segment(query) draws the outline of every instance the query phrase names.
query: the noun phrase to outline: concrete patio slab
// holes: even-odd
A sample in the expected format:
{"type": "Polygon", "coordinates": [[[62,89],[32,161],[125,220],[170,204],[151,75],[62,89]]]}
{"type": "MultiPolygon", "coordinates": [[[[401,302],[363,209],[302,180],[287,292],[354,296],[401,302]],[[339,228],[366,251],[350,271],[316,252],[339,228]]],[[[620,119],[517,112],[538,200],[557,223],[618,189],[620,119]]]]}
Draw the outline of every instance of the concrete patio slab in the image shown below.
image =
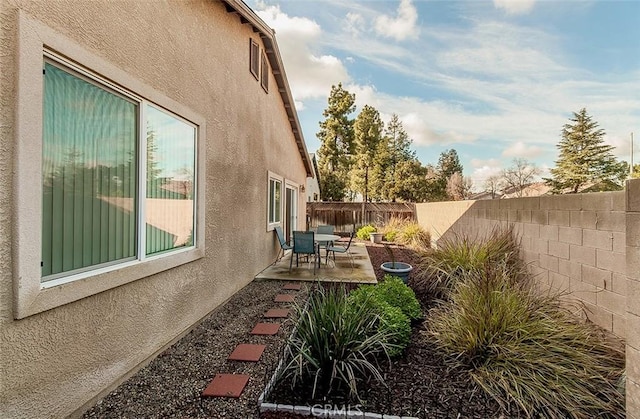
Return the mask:
{"type": "Polygon", "coordinates": [[[374,271],[370,261],[366,247],[363,243],[352,243],[350,249],[353,256],[353,267],[348,255],[344,254],[336,254],[335,264],[330,256],[328,264],[325,263],[324,251],[321,266],[315,273],[313,273],[313,266],[305,262],[296,267],[295,262],[289,272],[290,254],[287,255],[275,264],[270,265],[257,275],[254,279],[261,280],[289,280],[293,281],[362,283],[371,284],[377,283],[374,271]]]}

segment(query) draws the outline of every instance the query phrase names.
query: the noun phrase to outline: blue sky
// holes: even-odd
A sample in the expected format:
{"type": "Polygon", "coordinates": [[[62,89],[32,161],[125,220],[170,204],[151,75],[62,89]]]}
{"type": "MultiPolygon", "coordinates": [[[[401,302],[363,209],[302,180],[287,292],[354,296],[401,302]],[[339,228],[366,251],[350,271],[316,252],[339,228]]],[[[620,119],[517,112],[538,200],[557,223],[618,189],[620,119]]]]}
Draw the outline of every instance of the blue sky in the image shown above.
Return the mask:
{"type": "MultiPolygon", "coordinates": [[[[512,165],[513,158],[524,158],[534,163],[546,173],[554,165],[561,130],[573,113],[584,107],[606,132],[605,142],[615,146],[615,156],[628,161],[630,157],[630,136],[634,132],[637,151],[640,147],[640,1],[506,0],[437,1],[433,0],[369,1],[332,0],[245,0],[264,21],[274,29],[309,151],[313,152],[321,146],[316,136],[331,86],[342,82],[345,88],[356,95],[356,115],[366,103],[379,110],[385,123],[396,112],[413,141],[413,148],[423,164],[436,163],[441,151],[456,148],[466,175],[472,178],[475,190],[481,190],[484,178],[512,165]]],[[[639,154],[634,156],[634,163],[640,163],[639,154]]]]}

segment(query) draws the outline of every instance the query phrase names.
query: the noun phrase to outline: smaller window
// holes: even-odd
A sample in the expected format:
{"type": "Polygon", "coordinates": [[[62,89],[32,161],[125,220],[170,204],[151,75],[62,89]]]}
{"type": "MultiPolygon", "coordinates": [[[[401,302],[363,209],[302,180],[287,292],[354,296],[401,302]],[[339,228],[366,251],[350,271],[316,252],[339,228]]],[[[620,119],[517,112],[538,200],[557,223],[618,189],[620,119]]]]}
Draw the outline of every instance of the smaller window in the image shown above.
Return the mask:
{"type": "Polygon", "coordinates": [[[250,40],[250,71],[257,80],[259,79],[259,72],[260,60],[259,47],[258,43],[251,39],[250,40]]]}
{"type": "Polygon", "coordinates": [[[269,67],[266,55],[263,50],[261,57],[261,85],[265,92],[268,92],[269,70],[269,67]]]}
{"type": "Polygon", "coordinates": [[[281,223],[281,219],[282,205],[281,206],[282,198],[282,180],[270,172],[269,176],[268,195],[268,227],[270,228],[281,223]]]}

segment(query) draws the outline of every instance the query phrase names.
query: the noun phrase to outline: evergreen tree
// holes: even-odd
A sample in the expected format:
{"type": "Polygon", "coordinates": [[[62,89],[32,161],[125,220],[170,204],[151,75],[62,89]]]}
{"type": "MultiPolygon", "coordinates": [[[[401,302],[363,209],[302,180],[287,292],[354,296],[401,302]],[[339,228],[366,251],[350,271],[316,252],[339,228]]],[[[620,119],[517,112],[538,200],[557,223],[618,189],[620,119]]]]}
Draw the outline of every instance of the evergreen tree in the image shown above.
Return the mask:
{"type": "Polygon", "coordinates": [[[396,181],[395,185],[396,191],[396,195],[399,200],[410,202],[426,202],[429,196],[428,184],[426,180],[428,174],[429,166],[425,167],[416,159],[402,161],[396,165],[396,181]]]}
{"type": "Polygon", "coordinates": [[[550,170],[552,178],[545,178],[545,182],[552,187],[552,193],[561,193],[567,189],[572,193],[577,193],[581,188],[590,184],[609,184],[620,185],[626,174],[623,167],[612,154],[613,146],[604,144],[603,138],[605,134],[584,108],[570,118],[571,123],[565,124],[562,131],[562,138],[557,146],[559,150],[559,157],[556,163],[556,167],[550,170]]]}
{"type": "Polygon", "coordinates": [[[320,131],[316,134],[322,145],[317,152],[318,158],[318,167],[320,178],[321,200],[343,200],[347,193],[347,181],[350,170],[352,157],[354,150],[353,138],[354,134],[353,127],[354,121],[348,116],[355,111],[355,95],[344,89],[341,83],[337,86],[333,85],[328,100],[328,106],[323,112],[324,119],[320,124],[320,131]]]}
{"type": "Polygon", "coordinates": [[[354,162],[351,173],[351,187],[353,191],[361,194],[365,202],[369,201],[369,187],[374,166],[377,162],[376,157],[381,142],[384,125],[377,110],[369,105],[365,105],[357,117],[354,126],[355,147],[354,162]]]}
{"type": "MultiPolygon", "coordinates": [[[[384,161],[384,165],[379,176],[383,199],[394,201],[398,198],[398,189],[396,185],[397,171],[398,165],[409,161],[416,160],[415,152],[411,148],[412,141],[406,132],[397,114],[393,114],[386,128],[383,143],[384,149],[379,153],[387,158],[384,161]]],[[[417,167],[415,165],[407,167],[417,167]]]]}

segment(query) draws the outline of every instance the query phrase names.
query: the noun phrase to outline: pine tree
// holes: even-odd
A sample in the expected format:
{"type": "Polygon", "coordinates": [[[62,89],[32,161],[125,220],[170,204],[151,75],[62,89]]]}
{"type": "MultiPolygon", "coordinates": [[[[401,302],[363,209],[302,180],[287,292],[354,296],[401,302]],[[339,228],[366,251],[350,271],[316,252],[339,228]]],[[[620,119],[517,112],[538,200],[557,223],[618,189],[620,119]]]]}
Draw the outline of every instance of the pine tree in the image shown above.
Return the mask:
{"type": "Polygon", "coordinates": [[[318,167],[320,178],[321,200],[343,200],[347,193],[347,181],[351,165],[352,154],[354,150],[353,139],[353,120],[348,116],[355,111],[355,95],[344,89],[341,83],[337,86],[333,85],[328,100],[328,106],[323,112],[324,119],[320,124],[320,131],[316,134],[321,143],[318,153],[318,167]]]}
{"type": "Polygon", "coordinates": [[[582,187],[591,184],[606,184],[611,183],[618,186],[624,178],[624,168],[616,160],[612,153],[613,146],[604,144],[603,138],[605,133],[583,108],[570,119],[571,123],[565,124],[562,131],[562,138],[557,146],[559,150],[559,157],[556,163],[556,167],[550,170],[552,178],[545,178],[545,182],[552,187],[552,193],[561,193],[567,189],[572,193],[578,193],[582,187]]]}
{"type": "Polygon", "coordinates": [[[351,184],[352,190],[361,194],[365,202],[369,201],[369,188],[371,181],[371,177],[382,137],[382,133],[384,125],[377,110],[369,105],[365,105],[357,117],[354,126],[355,147],[354,162],[351,173],[351,184]]]}
{"type": "MultiPolygon", "coordinates": [[[[395,201],[398,196],[398,188],[396,185],[397,171],[397,167],[404,162],[416,160],[415,152],[411,148],[412,141],[406,132],[397,114],[393,114],[386,128],[385,133],[384,144],[386,149],[382,152],[387,156],[386,165],[381,174],[381,187],[386,193],[385,200],[395,201]]],[[[416,166],[407,166],[411,168],[416,166]]]]}

